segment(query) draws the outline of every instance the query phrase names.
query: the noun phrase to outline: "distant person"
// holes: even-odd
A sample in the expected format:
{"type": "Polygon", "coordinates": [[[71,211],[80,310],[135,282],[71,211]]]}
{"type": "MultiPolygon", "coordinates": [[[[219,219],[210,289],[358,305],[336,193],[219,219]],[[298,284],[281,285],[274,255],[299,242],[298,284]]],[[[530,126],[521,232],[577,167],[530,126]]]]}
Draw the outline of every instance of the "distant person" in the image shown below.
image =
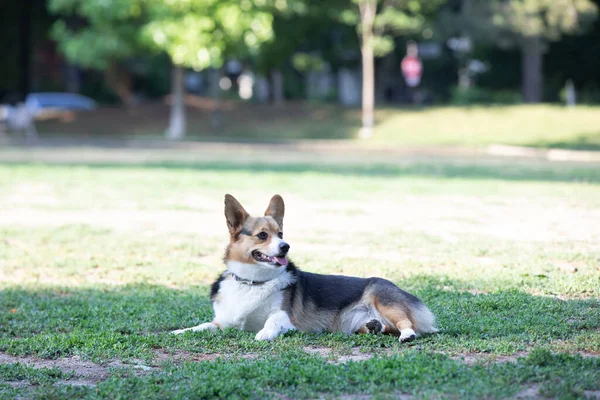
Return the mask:
{"type": "Polygon", "coordinates": [[[408,87],[408,95],[410,103],[415,103],[416,97],[416,89],[420,84],[423,71],[422,63],[418,56],[418,47],[416,43],[410,40],[407,44],[407,54],[403,59],[401,63],[401,68],[403,76],[408,87]]]}

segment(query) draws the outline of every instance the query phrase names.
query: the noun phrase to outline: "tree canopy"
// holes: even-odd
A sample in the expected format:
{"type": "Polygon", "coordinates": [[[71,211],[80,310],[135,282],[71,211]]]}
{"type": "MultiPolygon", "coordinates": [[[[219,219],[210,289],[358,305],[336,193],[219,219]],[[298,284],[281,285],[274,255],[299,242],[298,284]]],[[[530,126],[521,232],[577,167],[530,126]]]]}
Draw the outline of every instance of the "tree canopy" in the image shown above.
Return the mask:
{"type": "Polygon", "coordinates": [[[492,12],[492,20],[494,27],[509,32],[517,38],[539,37],[549,40],[556,40],[566,33],[576,33],[589,26],[596,16],[597,8],[591,0],[495,0],[488,2],[492,12]]]}
{"type": "Polygon", "coordinates": [[[174,64],[200,70],[210,67],[221,67],[224,57],[238,55],[245,52],[256,52],[261,44],[272,38],[272,15],[269,11],[266,2],[262,1],[209,0],[195,1],[180,0],[174,1],[153,0],[149,21],[141,31],[143,42],[156,49],[167,53],[174,64]]]}
{"type": "Polygon", "coordinates": [[[255,51],[259,45],[272,38],[272,14],[266,1],[202,0],[115,0],[108,3],[102,0],[49,0],[49,9],[62,17],[53,25],[52,34],[69,61],[85,67],[104,69],[111,61],[134,56],[138,50],[151,50],[162,51],[168,54],[174,64],[197,69],[220,66],[225,55],[248,51],[255,51]]]}
{"type": "Polygon", "coordinates": [[[371,39],[375,55],[379,57],[388,54],[394,49],[395,37],[420,32],[426,27],[429,17],[433,16],[439,7],[447,1],[445,0],[351,0],[359,7],[348,8],[340,14],[341,21],[351,25],[356,26],[358,34],[362,36],[365,20],[360,18],[368,7],[374,7],[376,11],[373,20],[373,34],[371,39]]]}
{"type": "Polygon", "coordinates": [[[133,56],[139,48],[140,44],[139,30],[148,22],[148,12],[146,2],[142,0],[114,0],[109,3],[101,0],[48,0],[48,6],[50,11],[62,17],[52,26],[51,36],[58,42],[59,47],[69,61],[80,66],[102,70],[108,67],[110,62],[133,56]]]}

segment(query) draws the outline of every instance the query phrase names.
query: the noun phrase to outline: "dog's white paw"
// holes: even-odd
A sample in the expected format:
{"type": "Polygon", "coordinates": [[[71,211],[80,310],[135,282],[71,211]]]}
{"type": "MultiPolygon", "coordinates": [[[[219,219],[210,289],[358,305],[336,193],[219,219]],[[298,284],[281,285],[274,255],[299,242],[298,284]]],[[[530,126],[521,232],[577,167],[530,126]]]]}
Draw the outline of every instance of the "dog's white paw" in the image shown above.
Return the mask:
{"type": "Polygon", "coordinates": [[[204,323],[194,327],[176,330],[169,332],[172,334],[178,335],[188,331],[196,332],[201,331],[207,330],[216,331],[217,327],[217,326],[212,323],[204,323]]]}
{"type": "Polygon", "coordinates": [[[401,334],[399,340],[399,341],[403,343],[405,342],[409,342],[415,339],[416,337],[416,333],[411,329],[403,329],[405,330],[401,330],[401,334]]]}
{"type": "Polygon", "coordinates": [[[274,339],[281,334],[280,330],[265,328],[264,328],[256,334],[255,339],[256,340],[269,340],[269,341],[274,339]]]}

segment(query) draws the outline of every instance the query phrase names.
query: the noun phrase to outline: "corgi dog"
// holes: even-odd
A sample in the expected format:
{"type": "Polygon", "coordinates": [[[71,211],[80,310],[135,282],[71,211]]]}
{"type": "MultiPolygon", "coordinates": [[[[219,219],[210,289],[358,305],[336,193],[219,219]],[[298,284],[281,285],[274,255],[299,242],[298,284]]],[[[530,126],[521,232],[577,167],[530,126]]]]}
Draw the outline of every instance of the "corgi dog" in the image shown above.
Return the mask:
{"type": "Polygon", "coordinates": [[[380,278],[362,278],[333,275],[324,275],[300,271],[288,257],[290,246],[283,238],[284,201],[280,195],[273,196],[263,217],[252,217],[233,196],[226,194],[225,199],[225,216],[230,237],[224,258],[226,269],[211,286],[210,298],[214,312],[214,320],[190,328],[177,330],[171,333],[178,334],[188,331],[216,330],[220,328],[234,328],[256,332],[255,340],[271,340],[291,330],[314,332],[373,333],[386,333],[398,336],[400,342],[410,342],[420,334],[436,332],[434,315],[417,297],[402,290],[390,281],[380,278]]]}

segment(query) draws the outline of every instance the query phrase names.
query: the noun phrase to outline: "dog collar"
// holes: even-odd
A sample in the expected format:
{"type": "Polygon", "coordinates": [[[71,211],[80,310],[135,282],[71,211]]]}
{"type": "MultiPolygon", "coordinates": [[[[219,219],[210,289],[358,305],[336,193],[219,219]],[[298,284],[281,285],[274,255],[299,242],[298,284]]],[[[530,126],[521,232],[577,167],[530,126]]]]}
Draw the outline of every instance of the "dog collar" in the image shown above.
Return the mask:
{"type": "Polygon", "coordinates": [[[236,281],[242,284],[253,285],[261,285],[269,281],[256,281],[243,278],[240,277],[234,273],[230,272],[230,274],[233,278],[236,281]]]}

